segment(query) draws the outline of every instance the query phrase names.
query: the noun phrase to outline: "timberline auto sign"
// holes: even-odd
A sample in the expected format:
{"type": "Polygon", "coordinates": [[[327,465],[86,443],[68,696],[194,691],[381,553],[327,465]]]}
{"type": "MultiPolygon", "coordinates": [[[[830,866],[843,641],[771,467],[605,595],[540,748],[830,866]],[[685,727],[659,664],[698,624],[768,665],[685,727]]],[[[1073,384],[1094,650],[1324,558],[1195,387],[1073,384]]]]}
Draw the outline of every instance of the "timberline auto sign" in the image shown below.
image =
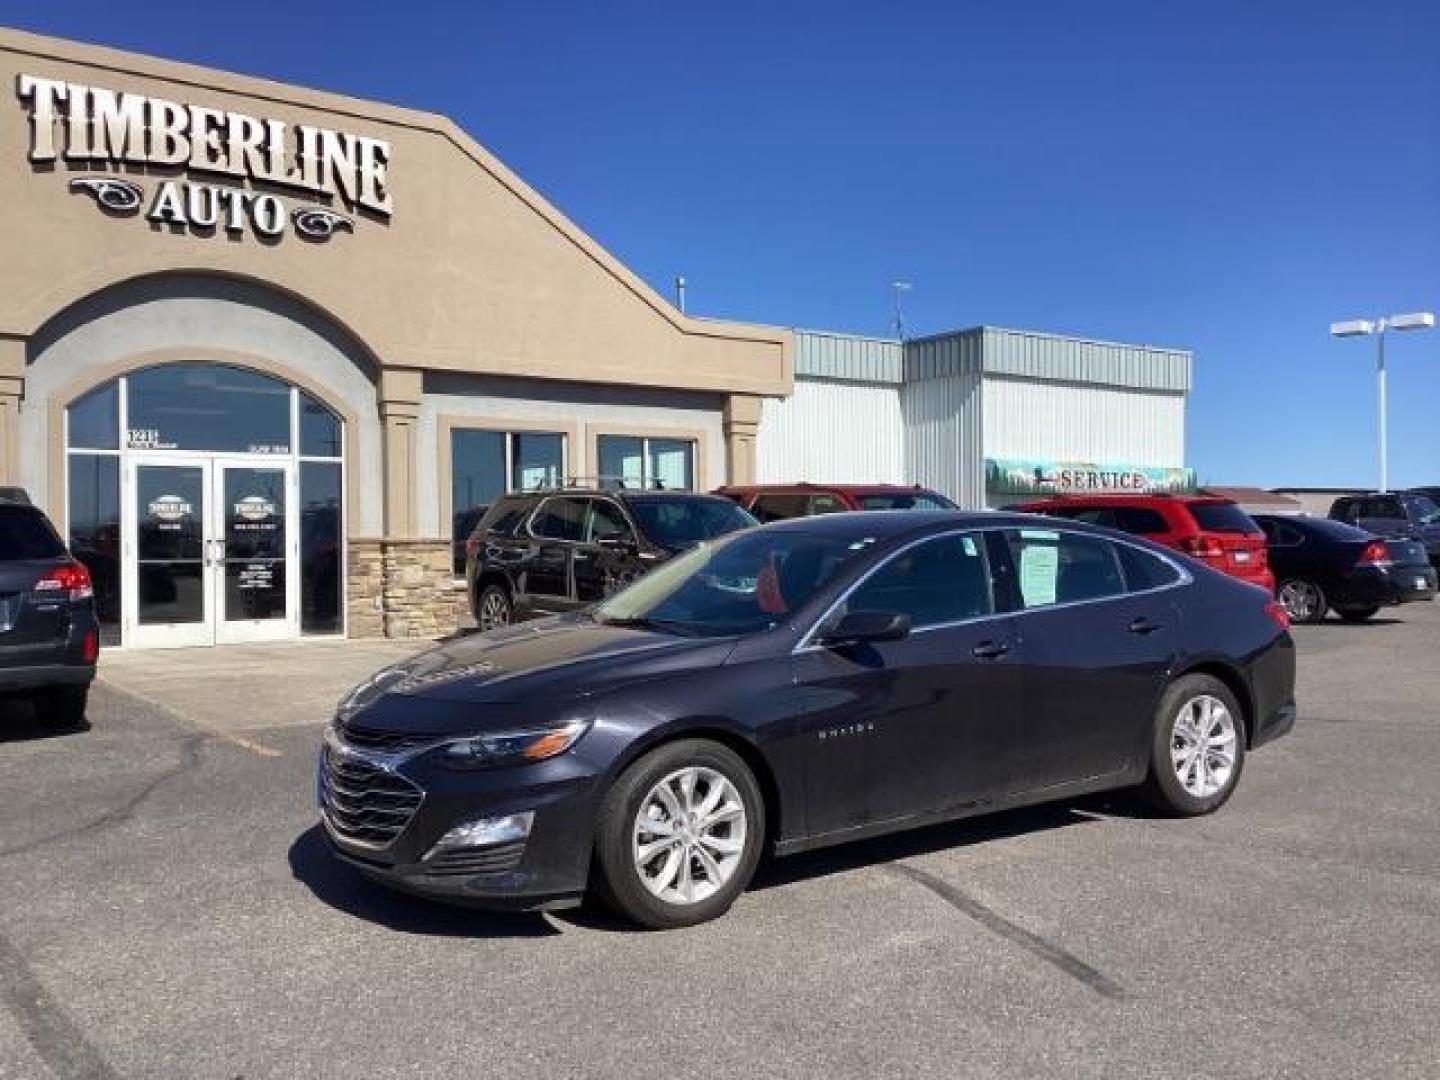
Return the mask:
{"type": "MultiPolygon", "coordinates": [[[[391,149],[386,141],[321,128],[112,90],[27,75],[18,77],[18,96],[28,110],[30,122],[29,161],[38,165],[58,160],[99,168],[127,165],[167,168],[269,185],[318,197],[341,200],[350,211],[365,210],[388,220],[394,205],[387,184],[391,149]]],[[[290,226],[304,239],[325,240],[338,231],[354,231],[354,218],[313,202],[292,207],[279,195],[223,182],[163,179],[151,190],[132,177],[100,174],[71,178],[70,189],[90,195],[102,210],[122,217],[144,210],[147,220],[205,234],[221,228],[232,234],[249,230],[266,239],[280,238],[290,226]]]]}
{"type": "Polygon", "coordinates": [[[986,486],[991,493],[1010,495],[1037,495],[1099,493],[1187,493],[1195,490],[1195,474],[1191,469],[1132,465],[1059,462],[1034,459],[1006,459],[986,458],[985,462],[986,486]]]}

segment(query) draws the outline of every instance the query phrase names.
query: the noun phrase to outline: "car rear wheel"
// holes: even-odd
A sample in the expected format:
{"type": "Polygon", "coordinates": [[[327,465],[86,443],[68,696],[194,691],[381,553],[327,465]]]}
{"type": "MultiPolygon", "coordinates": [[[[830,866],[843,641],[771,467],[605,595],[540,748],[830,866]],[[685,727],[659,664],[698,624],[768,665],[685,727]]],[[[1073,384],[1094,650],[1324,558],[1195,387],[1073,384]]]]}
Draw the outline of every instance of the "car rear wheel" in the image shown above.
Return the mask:
{"type": "Polygon", "coordinates": [[[1229,687],[1215,677],[1199,673],[1181,677],[1167,690],[1157,710],[1153,728],[1149,774],[1142,791],[1148,802],[1160,811],[1175,816],[1194,816],[1213,812],[1227,801],[1239,780],[1245,757],[1245,731],[1242,711],[1229,687]]]}
{"type": "Polygon", "coordinates": [[[510,625],[513,620],[513,606],[508,592],[502,585],[492,582],[484,586],[476,598],[475,613],[477,625],[482,632],[510,625]]]}
{"type": "Polygon", "coordinates": [[[1379,610],[1379,606],[1367,606],[1363,607],[1337,607],[1336,611],[1340,618],[1346,622],[1354,623],[1363,622],[1373,617],[1379,610]]]}
{"type": "Polygon", "coordinates": [[[41,722],[55,727],[74,728],[84,725],[88,698],[88,687],[56,687],[37,692],[32,699],[36,716],[41,722]]]}
{"type": "Polygon", "coordinates": [[[1291,621],[1295,623],[1317,623],[1323,620],[1329,607],[1328,601],[1322,588],[1312,580],[1300,578],[1293,578],[1282,581],[1277,591],[1277,597],[1286,610],[1291,621]]]}
{"type": "Polygon", "coordinates": [[[684,740],[662,746],[627,767],[606,795],[597,827],[596,850],[599,889],[606,902],[621,915],[647,928],[666,929],[698,924],[725,913],[745,888],[757,866],[765,830],[764,802],[753,773],[735,751],[709,740],[684,740]]]}

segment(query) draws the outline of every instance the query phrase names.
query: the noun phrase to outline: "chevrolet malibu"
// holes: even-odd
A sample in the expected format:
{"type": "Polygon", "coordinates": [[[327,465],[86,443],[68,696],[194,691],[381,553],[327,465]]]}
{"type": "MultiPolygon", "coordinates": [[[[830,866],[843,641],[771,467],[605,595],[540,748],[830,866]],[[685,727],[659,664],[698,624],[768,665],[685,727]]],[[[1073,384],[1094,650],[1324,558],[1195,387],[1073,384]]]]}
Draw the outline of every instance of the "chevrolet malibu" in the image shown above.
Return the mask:
{"type": "Polygon", "coordinates": [[[746,886],[760,858],[1033,803],[1134,786],[1161,811],[1182,816],[1212,813],[1234,792],[1248,753],[1294,725],[1294,652],[1284,612],[1265,592],[1133,537],[1080,524],[1022,515],[911,511],[827,515],[755,528],[703,543],[593,608],[454,641],[382,671],[347,695],[324,737],[317,784],[322,820],[336,855],[366,874],[403,890],[483,906],[544,910],[576,904],[591,889],[633,921],[656,929],[694,924],[724,913],[746,886]]]}

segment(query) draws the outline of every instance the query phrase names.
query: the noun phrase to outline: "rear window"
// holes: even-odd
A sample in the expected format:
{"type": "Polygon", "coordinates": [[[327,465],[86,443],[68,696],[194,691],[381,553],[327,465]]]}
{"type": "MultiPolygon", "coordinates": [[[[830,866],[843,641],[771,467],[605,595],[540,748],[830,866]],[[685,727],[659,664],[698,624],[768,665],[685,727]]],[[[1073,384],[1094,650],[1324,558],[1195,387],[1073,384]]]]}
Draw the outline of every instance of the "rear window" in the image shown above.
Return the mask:
{"type": "Polygon", "coordinates": [[[864,496],[859,500],[862,509],[868,511],[891,510],[943,510],[956,509],[955,505],[937,494],[929,492],[919,491],[915,492],[891,493],[864,496]]]}
{"type": "Polygon", "coordinates": [[[1235,503],[1192,503],[1188,508],[1200,530],[1209,532],[1257,534],[1261,531],[1253,519],[1235,503]]]}
{"type": "Polygon", "coordinates": [[[1322,518],[1307,518],[1302,522],[1296,522],[1292,527],[1294,531],[1307,531],[1327,539],[1346,542],[1367,541],[1373,538],[1371,534],[1348,523],[1322,518]]]}
{"type": "Polygon", "coordinates": [[[628,505],[641,530],[654,542],[673,551],[685,550],[703,541],[755,525],[757,519],[734,503],[724,499],[631,499],[628,505]]]}
{"type": "Polygon", "coordinates": [[[54,558],[65,554],[65,547],[46,518],[36,511],[16,507],[0,506],[0,560],[24,560],[54,558]]]}

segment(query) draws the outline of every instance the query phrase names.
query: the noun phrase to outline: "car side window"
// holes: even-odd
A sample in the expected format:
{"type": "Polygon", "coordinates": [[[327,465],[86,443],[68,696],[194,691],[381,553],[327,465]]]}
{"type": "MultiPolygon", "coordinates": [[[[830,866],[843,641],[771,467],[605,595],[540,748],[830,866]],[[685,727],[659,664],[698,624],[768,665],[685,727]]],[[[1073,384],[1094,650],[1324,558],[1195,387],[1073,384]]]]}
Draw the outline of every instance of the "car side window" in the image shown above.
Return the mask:
{"type": "Polygon", "coordinates": [[[1088,508],[1070,512],[1062,516],[1069,519],[1108,528],[1117,528],[1117,517],[1116,512],[1108,508],[1088,508]]]}
{"type": "Polygon", "coordinates": [[[1124,593],[1126,588],[1115,546],[1102,538],[1042,529],[1022,529],[1006,531],[1023,607],[1027,609],[1104,598],[1124,593]]]}
{"type": "Polygon", "coordinates": [[[1127,533],[1138,535],[1154,535],[1168,532],[1168,525],[1164,517],[1156,510],[1138,507],[1118,508],[1115,514],[1117,528],[1127,533]]]}
{"type": "Polygon", "coordinates": [[[929,539],[895,555],[860,585],[847,599],[846,610],[907,614],[916,629],[983,616],[994,612],[993,587],[981,534],[952,534],[929,539]]]}
{"type": "Polygon", "coordinates": [[[583,539],[589,499],[561,497],[548,499],[541,505],[531,524],[531,530],[537,537],[578,543],[583,539]]]}
{"type": "Polygon", "coordinates": [[[1114,549],[1120,561],[1127,592],[1142,592],[1174,584],[1181,579],[1180,571],[1169,562],[1153,554],[1127,544],[1115,544],[1114,549]]]}
{"type": "Polygon", "coordinates": [[[757,519],[764,523],[806,516],[806,496],[793,494],[777,494],[763,494],[757,497],[751,511],[757,519]]]}
{"type": "Polygon", "coordinates": [[[591,499],[589,503],[589,512],[585,534],[586,539],[592,543],[604,538],[622,541],[634,540],[634,532],[624,514],[615,503],[607,499],[591,499]]]}
{"type": "Polygon", "coordinates": [[[846,507],[838,497],[832,494],[818,494],[810,496],[807,512],[811,515],[819,515],[846,511],[846,507]]]}

